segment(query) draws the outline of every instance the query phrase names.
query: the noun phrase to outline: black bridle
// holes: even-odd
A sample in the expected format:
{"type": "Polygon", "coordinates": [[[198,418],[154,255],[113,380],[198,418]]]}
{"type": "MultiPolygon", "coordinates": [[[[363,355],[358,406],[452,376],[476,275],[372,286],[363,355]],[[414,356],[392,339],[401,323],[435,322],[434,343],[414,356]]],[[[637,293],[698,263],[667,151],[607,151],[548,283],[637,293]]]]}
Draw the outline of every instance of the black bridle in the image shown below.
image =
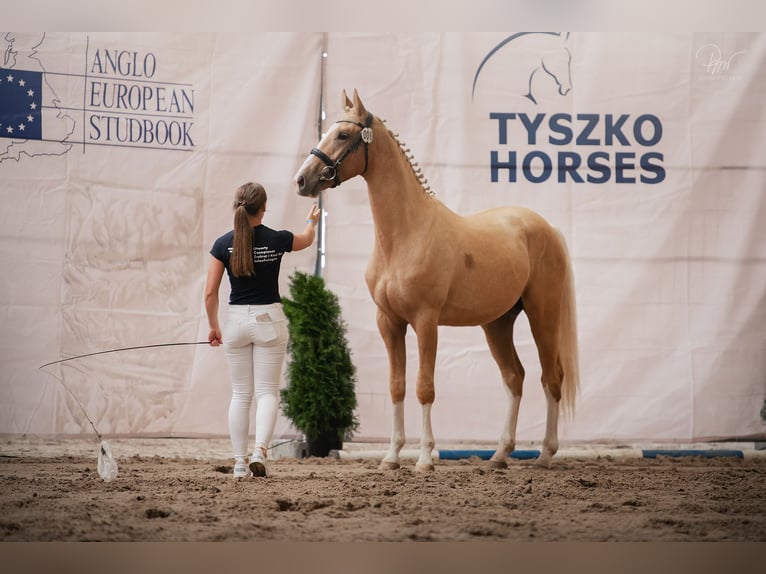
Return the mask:
{"type": "Polygon", "coordinates": [[[320,173],[319,177],[320,181],[334,181],[332,187],[338,187],[341,183],[339,172],[339,168],[343,160],[350,154],[355,152],[361,143],[365,144],[364,148],[365,152],[365,166],[361,174],[363,174],[367,171],[368,163],[368,144],[372,142],[372,130],[371,125],[373,120],[373,116],[369,111],[366,120],[364,124],[355,121],[347,120],[340,120],[335,123],[350,123],[358,126],[362,129],[349,147],[345,149],[338,159],[334,161],[323,152],[317,148],[313,148],[310,153],[324,162],[325,166],[320,173]]]}

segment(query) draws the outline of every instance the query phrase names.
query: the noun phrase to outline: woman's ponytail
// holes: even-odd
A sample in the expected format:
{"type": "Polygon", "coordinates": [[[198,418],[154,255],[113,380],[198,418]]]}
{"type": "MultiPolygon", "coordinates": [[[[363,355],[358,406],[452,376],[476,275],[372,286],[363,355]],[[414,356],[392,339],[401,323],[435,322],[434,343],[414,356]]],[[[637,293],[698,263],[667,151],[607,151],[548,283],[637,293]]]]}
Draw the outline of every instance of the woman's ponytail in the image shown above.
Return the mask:
{"type": "Polygon", "coordinates": [[[239,187],[236,193],[234,204],[234,233],[232,251],[230,260],[231,272],[235,277],[254,276],[253,232],[250,223],[249,216],[257,215],[266,203],[266,192],[260,184],[250,182],[239,187]]]}

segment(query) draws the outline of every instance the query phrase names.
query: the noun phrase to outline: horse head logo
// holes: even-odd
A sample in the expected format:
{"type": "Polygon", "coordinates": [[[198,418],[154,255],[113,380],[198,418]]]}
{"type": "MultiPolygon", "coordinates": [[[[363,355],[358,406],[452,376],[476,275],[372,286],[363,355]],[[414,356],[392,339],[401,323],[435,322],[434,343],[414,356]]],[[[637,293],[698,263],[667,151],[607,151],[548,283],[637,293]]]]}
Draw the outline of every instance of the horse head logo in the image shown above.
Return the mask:
{"type": "MultiPolygon", "coordinates": [[[[492,58],[498,55],[503,48],[519,48],[510,52],[515,68],[519,65],[522,72],[517,89],[520,94],[537,104],[537,100],[533,92],[537,89],[536,75],[541,71],[555,82],[559,95],[564,96],[572,90],[571,73],[571,54],[567,45],[569,33],[551,32],[520,32],[509,36],[492,49],[483,59],[478,67],[474,77],[472,89],[472,98],[476,95],[477,83],[481,72],[492,58]]],[[[505,65],[498,73],[504,76],[508,74],[505,65]]]]}

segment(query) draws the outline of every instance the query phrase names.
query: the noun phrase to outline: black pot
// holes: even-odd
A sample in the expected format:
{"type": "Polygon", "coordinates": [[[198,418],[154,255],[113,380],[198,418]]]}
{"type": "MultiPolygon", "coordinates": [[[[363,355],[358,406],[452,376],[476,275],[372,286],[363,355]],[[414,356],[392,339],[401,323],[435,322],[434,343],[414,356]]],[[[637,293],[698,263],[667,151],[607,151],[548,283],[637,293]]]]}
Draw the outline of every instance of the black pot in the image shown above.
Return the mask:
{"type": "Polygon", "coordinates": [[[328,457],[330,450],[341,450],[343,444],[342,437],[342,431],[334,429],[329,431],[325,431],[314,437],[307,437],[308,456],[319,457],[328,457]]]}

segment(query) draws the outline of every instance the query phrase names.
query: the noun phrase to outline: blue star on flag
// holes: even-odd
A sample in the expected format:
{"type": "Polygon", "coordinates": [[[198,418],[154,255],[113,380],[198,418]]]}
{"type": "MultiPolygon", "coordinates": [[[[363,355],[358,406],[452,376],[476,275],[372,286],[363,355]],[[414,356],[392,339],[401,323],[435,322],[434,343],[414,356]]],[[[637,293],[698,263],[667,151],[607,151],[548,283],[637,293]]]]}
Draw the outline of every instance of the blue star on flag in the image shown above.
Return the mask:
{"type": "Polygon", "coordinates": [[[42,139],[42,72],[0,68],[0,137],[19,139],[42,139]]]}

